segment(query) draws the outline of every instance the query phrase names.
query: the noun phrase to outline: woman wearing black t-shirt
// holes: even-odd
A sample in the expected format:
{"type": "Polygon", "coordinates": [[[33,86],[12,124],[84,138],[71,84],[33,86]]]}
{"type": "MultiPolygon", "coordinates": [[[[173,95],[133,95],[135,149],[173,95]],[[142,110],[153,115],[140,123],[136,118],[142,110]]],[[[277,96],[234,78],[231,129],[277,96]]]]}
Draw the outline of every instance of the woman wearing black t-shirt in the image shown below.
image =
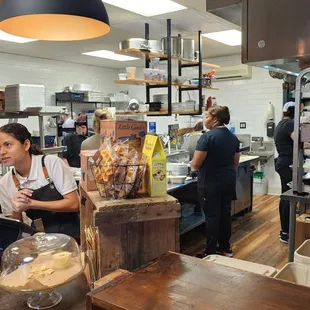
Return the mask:
{"type": "Polygon", "coordinates": [[[219,254],[232,257],[232,251],[230,246],[231,228],[231,206],[232,200],[235,194],[236,180],[236,170],[239,164],[239,140],[225,126],[230,122],[230,113],[227,107],[216,106],[210,108],[206,113],[206,127],[211,130],[203,134],[198,142],[191,165],[192,171],[199,171],[198,176],[198,188],[206,219],[206,231],[207,245],[204,255],[219,254]]]}
{"type": "MultiPolygon", "coordinates": [[[[277,151],[279,155],[275,163],[275,168],[276,172],[280,175],[281,183],[281,192],[284,193],[290,189],[287,184],[292,181],[292,170],[291,166],[293,162],[293,140],[294,122],[295,106],[295,102],[287,102],[283,108],[283,117],[277,126],[275,132],[275,143],[277,151]]],[[[290,205],[289,201],[281,200],[279,206],[280,219],[281,223],[281,229],[279,237],[281,242],[288,243],[289,239],[289,215],[290,205]]]]}

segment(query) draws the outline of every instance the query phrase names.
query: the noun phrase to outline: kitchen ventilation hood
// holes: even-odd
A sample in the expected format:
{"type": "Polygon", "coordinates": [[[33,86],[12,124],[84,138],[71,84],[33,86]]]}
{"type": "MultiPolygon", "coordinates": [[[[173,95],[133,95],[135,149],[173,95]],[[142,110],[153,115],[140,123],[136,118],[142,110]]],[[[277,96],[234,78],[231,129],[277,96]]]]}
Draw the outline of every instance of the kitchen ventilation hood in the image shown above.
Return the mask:
{"type": "Polygon", "coordinates": [[[249,65],[263,67],[270,70],[296,75],[300,72],[299,65],[299,58],[310,64],[310,0],[211,0],[207,0],[207,10],[216,15],[235,23],[238,24],[238,17],[242,11],[242,62],[249,65]]]}

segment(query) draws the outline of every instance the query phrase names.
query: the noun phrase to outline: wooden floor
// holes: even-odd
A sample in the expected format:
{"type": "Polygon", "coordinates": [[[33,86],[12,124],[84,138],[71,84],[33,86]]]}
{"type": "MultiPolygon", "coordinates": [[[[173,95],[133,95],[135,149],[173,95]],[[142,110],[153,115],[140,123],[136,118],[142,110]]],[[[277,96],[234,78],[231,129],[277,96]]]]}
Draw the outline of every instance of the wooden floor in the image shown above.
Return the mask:
{"type": "MultiPolygon", "coordinates": [[[[278,268],[282,267],[287,263],[288,247],[279,241],[279,235],[280,227],[278,207],[279,203],[279,196],[268,196],[255,197],[253,211],[245,215],[234,218],[233,223],[233,233],[231,241],[235,258],[271,266],[278,268]]],[[[182,236],[181,241],[181,251],[185,254],[194,256],[199,253],[202,253],[205,247],[205,239],[203,233],[204,226],[202,226],[182,236]]]]}

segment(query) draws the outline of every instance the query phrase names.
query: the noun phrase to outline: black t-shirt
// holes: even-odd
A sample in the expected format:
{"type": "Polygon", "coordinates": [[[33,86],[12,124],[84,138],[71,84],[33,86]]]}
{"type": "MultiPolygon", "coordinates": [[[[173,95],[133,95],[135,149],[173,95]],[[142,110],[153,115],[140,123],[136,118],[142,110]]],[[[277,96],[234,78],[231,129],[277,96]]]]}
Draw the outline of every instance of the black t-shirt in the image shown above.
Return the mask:
{"type": "Polygon", "coordinates": [[[64,146],[67,146],[67,151],[63,153],[63,157],[66,158],[71,168],[72,167],[80,168],[81,165],[80,160],[81,145],[82,143],[86,138],[86,137],[81,135],[77,135],[76,133],[72,134],[68,134],[64,137],[64,141],[63,142],[64,146]]]}
{"type": "Polygon", "coordinates": [[[293,160],[293,140],[290,135],[294,132],[294,120],[292,119],[284,119],[279,122],[279,123],[276,128],[275,133],[275,143],[277,151],[279,155],[278,159],[277,160],[277,166],[288,166],[292,164],[293,160]]]}
{"type": "Polygon", "coordinates": [[[206,158],[201,167],[199,171],[199,183],[203,182],[204,183],[210,181],[227,177],[227,174],[236,174],[233,158],[236,153],[239,153],[239,145],[240,143],[236,136],[232,133],[225,127],[215,128],[210,131],[203,134],[199,140],[196,149],[198,151],[204,151],[208,153],[206,158]]]}

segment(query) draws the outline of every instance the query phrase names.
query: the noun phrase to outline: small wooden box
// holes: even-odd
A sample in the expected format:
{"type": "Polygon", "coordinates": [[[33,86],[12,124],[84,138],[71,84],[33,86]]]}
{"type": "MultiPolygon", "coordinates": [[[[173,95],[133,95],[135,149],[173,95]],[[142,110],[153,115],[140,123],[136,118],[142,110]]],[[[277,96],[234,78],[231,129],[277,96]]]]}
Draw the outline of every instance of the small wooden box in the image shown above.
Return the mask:
{"type": "Polygon", "coordinates": [[[112,137],[116,140],[120,140],[123,141],[127,140],[138,150],[142,150],[144,141],[147,131],[147,122],[145,121],[120,120],[118,121],[112,120],[102,120],[100,123],[100,134],[102,137],[108,135],[112,137]]]}

